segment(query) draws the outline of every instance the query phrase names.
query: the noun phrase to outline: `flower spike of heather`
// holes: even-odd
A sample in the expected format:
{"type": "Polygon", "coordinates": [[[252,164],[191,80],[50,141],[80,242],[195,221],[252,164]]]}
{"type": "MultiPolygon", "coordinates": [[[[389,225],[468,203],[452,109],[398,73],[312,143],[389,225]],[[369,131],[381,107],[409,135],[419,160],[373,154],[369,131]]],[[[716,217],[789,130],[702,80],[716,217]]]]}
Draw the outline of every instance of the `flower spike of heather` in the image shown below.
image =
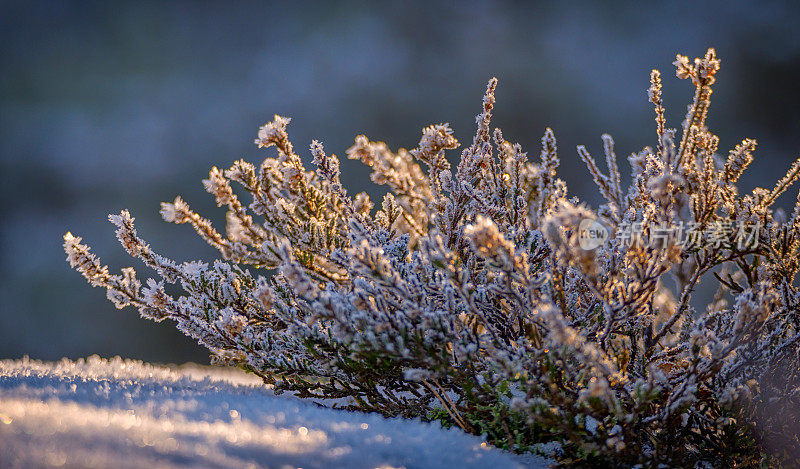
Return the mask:
{"type": "Polygon", "coordinates": [[[557,442],[560,462],[582,464],[718,464],[723,466],[779,462],[800,457],[796,423],[800,413],[800,299],[795,280],[800,269],[800,201],[788,222],[772,206],[800,176],[800,159],[772,189],[757,188],[741,195],[735,183],[753,159],[756,141],[745,138],[724,158],[718,155],[719,140],[706,126],[712,88],[721,64],[712,48],[703,58],[676,57],[676,75],[696,88],[684,122],[677,130],[666,127],[660,72],[651,72],[648,96],[655,109],[655,145],[630,155],[630,184],[625,187],[611,136],[603,135],[606,175],[583,145],[577,150],[606,201],[595,210],[568,196],[566,184],[556,176],[559,159],[554,132],[545,130],[540,158],[533,159],[491,125],[497,79],[488,81],[472,144],[462,149],[460,163],[452,169],[445,155],[459,146],[448,123],[424,127],[417,149],[395,151],[360,134],[345,155],[371,167],[371,180],[390,191],[378,204],[365,194],[350,195],[340,182],[340,159],[312,141],[313,168],[305,168],[288,135],[290,119],[279,116],[259,129],[256,145],[278,153],[257,165],[241,160],[225,171],[213,167],[203,185],[228,215],[223,234],[179,197],[160,209],[165,221],[189,225],[222,256],[215,263],[175,262],[154,252],[138,235],[128,211],[110,217],[121,245],[156,274],[142,282],[131,267],[113,275],[72,233],[63,237],[69,263],[93,285],[105,288],[116,307],[133,306],[146,318],[175,320],[179,329],[209,348],[215,361],[240,365],[281,390],[333,407],[434,420],[485,436],[495,445],[518,452],[541,451],[540,442],[557,442]],[[692,293],[710,283],[718,293],[702,306],[692,293]],[[183,296],[167,294],[164,283],[179,283],[183,296]]]}

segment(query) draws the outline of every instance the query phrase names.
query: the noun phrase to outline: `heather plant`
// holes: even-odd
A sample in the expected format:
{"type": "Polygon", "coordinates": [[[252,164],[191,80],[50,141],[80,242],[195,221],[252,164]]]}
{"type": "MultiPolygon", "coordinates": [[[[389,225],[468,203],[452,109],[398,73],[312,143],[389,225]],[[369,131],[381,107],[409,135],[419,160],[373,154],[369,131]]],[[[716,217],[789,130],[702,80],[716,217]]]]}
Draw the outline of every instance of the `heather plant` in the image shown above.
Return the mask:
{"type": "Polygon", "coordinates": [[[377,208],[367,194],[348,195],[340,180],[340,160],[312,141],[313,171],[305,167],[286,134],[290,119],[278,116],[259,130],[256,145],[278,151],[258,166],[240,159],[225,171],[213,167],[203,185],[228,215],[224,235],[179,197],[162,205],[161,214],[168,223],[188,224],[222,255],[221,261],[179,263],[155,253],[138,235],[128,210],[109,217],[124,248],[159,274],[142,284],[132,267],[114,275],[70,232],[63,239],[69,262],[118,307],[135,306],[143,317],[159,321],[168,319],[211,351],[214,361],[239,365],[280,390],[332,407],[439,421],[485,437],[494,445],[519,452],[549,450],[561,463],[594,464],[744,465],[780,463],[800,456],[796,422],[800,400],[800,319],[795,278],[800,267],[800,200],[789,217],[773,207],[778,197],[800,177],[800,159],[774,187],[740,194],[735,183],[752,160],[756,142],[746,138],[725,156],[718,152],[718,139],[706,126],[712,88],[721,64],[712,48],[700,59],[676,56],[677,78],[691,80],[696,92],[680,129],[666,128],[659,71],[651,72],[649,98],[655,107],[656,145],[630,155],[631,184],[624,186],[612,138],[603,134],[606,174],[582,145],[577,149],[606,202],[594,210],[569,195],[557,173],[559,158],[553,131],[546,129],[539,158],[534,160],[491,125],[497,79],[489,80],[473,139],[454,168],[445,155],[460,146],[448,124],[428,126],[415,149],[394,151],[361,135],[345,154],[371,167],[371,181],[389,189],[377,208]],[[693,293],[703,284],[717,289],[711,301],[701,306],[693,293]],[[166,284],[179,284],[184,294],[170,295],[166,284]]]}

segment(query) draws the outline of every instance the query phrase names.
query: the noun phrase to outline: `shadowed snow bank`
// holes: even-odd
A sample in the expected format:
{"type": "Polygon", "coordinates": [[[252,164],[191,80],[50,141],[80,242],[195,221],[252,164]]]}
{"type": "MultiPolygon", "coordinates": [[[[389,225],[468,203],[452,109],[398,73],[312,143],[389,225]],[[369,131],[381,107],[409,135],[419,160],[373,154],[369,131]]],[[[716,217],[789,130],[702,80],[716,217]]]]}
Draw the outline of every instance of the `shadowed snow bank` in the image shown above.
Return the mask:
{"type": "Polygon", "coordinates": [[[193,366],[169,367],[116,358],[106,361],[95,356],[85,360],[50,363],[30,360],[0,361],[0,467],[223,467],[493,467],[546,467],[547,460],[536,457],[521,458],[483,445],[481,439],[432,424],[322,408],[290,397],[276,396],[257,379],[234,370],[193,366]]]}

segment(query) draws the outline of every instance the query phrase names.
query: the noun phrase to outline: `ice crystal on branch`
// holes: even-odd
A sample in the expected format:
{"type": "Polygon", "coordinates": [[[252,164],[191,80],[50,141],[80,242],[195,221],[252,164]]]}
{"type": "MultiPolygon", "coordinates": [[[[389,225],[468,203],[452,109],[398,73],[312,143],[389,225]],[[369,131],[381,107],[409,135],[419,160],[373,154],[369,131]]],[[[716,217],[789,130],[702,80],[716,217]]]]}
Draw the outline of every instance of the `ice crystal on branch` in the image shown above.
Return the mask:
{"type": "Polygon", "coordinates": [[[133,305],[145,318],[174,320],[178,328],[210,349],[216,361],[238,364],[282,390],[335,407],[378,412],[384,415],[438,419],[472,433],[485,434],[493,444],[516,451],[535,451],[539,442],[558,442],[562,462],[633,464],[750,464],[799,457],[796,427],[800,397],[800,328],[796,279],[800,266],[800,201],[788,222],[771,206],[800,176],[800,161],[770,190],[759,188],[741,196],[735,184],[752,160],[756,142],[745,138],[725,159],[718,154],[719,140],[706,126],[712,88],[721,64],[712,48],[703,58],[676,57],[676,76],[695,85],[694,97],[680,131],[666,127],[660,72],[651,72],[648,97],[655,110],[655,152],[648,147],[630,155],[631,183],[625,188],[612,137],[603,134],[604,169],[582,145],[577,151],[606,201],[596,211],[568,196],[566,184],[557,176],[559,157],[553,131],[545,129],[539,158],[534,160],[491,125],[497,79],[488,81],[471,146],[462,149],[459,165],[451,169],[446,153],[460,146],[447,123],[425,127],[416,149],[395,151],[360,134],[345,155],[371,167],[371,180],[390,192],[376,203],[365,194],[349,195],[340,182],[340,160],[315,140],[309,145],[314,169],[306,169],[289,139],[287,118],[278,116],[259,129],[256,145],[278,152],[257,165],[241,160],[225,171],[213,167],[203,185],[227,213],[224,235],[179,197],[160,208],[165,221],[189,225],[222,256],[211,265],[195,262],[177,263],[154,252],[138,235],[128,211],[110,217],[122,246],[158,274],[142,283],[130,267],[112,275],[76,236],[63,237],[68,261],[94,286],[104,287],[115,306],[133,305]],[[703,308],[692,294],[706,282],[716,286],[716,296],[703,308]],[[165,291],[165,283],[178,283],[185,293],[175,298],[165,291]]]}

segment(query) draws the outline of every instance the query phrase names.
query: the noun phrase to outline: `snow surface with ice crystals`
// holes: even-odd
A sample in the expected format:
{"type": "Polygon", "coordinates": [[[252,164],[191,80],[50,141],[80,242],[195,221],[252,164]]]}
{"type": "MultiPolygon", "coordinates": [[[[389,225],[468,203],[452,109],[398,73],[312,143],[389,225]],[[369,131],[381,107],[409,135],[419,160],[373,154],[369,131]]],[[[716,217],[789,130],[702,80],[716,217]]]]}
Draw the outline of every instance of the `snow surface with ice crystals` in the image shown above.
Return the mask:
{"type": "Polygon", "coordinates": [[[486,446],[480,438],[434,424],[317,407],[311,403],[274,393],[254,377],[232,369],[191,366],[163,366],[116,358],[105,360],[95,356],[84,360],[49,363],[25,359],[0,361],[0,467],[113,467],[118,468],[221,467],[416,467],[490,467],[494,469],[518,467],[547,467],[548,460],[533,456],[521,457],[486,446]]]}

